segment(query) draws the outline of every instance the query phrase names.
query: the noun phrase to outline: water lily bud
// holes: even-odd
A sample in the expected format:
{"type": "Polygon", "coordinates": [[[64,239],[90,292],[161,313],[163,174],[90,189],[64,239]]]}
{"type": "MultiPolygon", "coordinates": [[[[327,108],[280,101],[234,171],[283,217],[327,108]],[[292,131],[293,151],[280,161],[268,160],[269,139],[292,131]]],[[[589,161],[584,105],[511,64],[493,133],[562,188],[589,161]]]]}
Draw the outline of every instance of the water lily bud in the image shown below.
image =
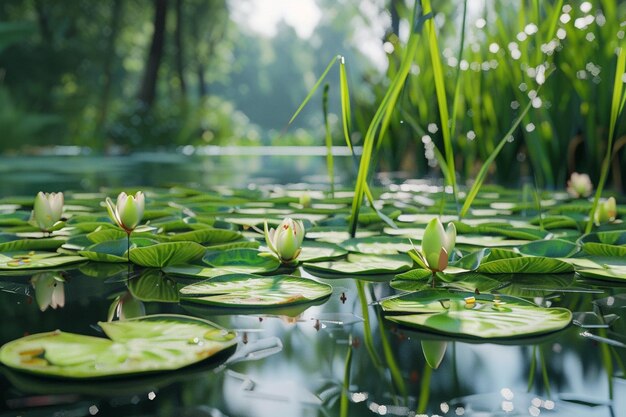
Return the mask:
{"type": "Polygon", "coordinates": [[[42,273],[36,274],[31,278],[31,284],[35,291],[35,299],[41,311],[44,312],[49,306],[53,309],[64,307],[65,301],[64,284],[64,280],[60,275],[49,272],[42,273]]]}
{"type": "Polygon", "coordinates": [[[611,222],[615,220],[617,216],[617,206],[616,201],[614,197],[610,197],[609,199],[605,200],[599,202],[595,215],[595,224],[598,225],[605,223],[611,222]]]}
{"type": "Polygon", "coordinates": [[[139,191],[134,196],[128,195],[124,192],[120,193],[118,197],[115,206],[111,199],[107,197],[106,202],[107,209],[110,217],[116,224],[130,234],[138,225],[141,221],[143,217],[145,202],[145,198],[143,193],[139,191]]]}
{"type": "Polygon", "coordinates": [[[449,223],[445,231],[439,218],[433,218],[428,224],[424,232],[422,243],[422,255],[431,271],[436,272],[442,271],[447,267],[449,255],[454,248],[456,239],[456,229],[453,223],[449,223]]]}
{"type": "Polygon", "coordinates": [[[592,194],[593,186],[590,177],[586,174],[580,174],[574,171],[571,176],[567,183],[567,192],[574,198],[588,197],[592,194]]]}
{"type": "Polygon", "coordinates": [[[301,252],[301,248],[305,233],[303,222],[289,218],[285,218],[277,229],[268,229],[267,223],[265,223],[265,239],[268,247],[278,258],[283,263],[288,264],[294,262],[301,252]]]}
{"type": "Polygon", "coordinates": [[[47,193],[39,192],[35,199],[32,215],[32,219],[37,226],[43,231],[50,231],[56,222],[58,222],[61,218],[63,210],[64,198],[63,193],[47,193]]]}

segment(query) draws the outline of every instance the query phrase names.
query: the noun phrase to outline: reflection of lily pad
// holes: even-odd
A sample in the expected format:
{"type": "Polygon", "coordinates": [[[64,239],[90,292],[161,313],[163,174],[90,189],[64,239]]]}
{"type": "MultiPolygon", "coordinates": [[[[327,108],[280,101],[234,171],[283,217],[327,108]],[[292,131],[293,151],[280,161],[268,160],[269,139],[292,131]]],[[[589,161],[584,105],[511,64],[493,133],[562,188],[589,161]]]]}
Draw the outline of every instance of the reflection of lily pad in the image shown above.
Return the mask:
{"type": "Polygon", "coordinates": [[[144,270],[140,276],[129,281],[128,288],[132,295],[139,300],[147,302],[158,302],[177,303],[179,299],[178,285],[175,281],[167,277],[159,270],[144,270]]]}
{"type": "Polygon", "coordinates": [[[223,251],[209,253],[202,259],[205,263],[213,267],[230,271],[234,273],[245,273],[250,274],[270,272],[276,270],[280,266],[280,262],[272,256],[262,256],[258,250],[245,248],[241,249],[234,249],[223,251]]]}
{"type": "Polygon", "coordinates": [[[572,288],[575,283],[574,273],[568,274],[512,274],[505,278],[499,276],[500,279],[506,279],[510,284],[500,289],[499,292],[505,294],[517,297],[521,297],[530,298],[538,296],[544,296],[556,292],[568,290],[569,291],[575,291],[576,289],[572,288]]]}
{"type": "Polygon", "coordinates": [[[236,306],[253,307],[284,306],[294,304],[306,303],[329,296],[332,292],[331,286],[309,279],[285,275],[266,277],[244,274],[232,274],[218,277],[183,287],[180,291],[183,300],[219,306],[238,307],[236,306]]]}
{"type": "Polygon", "coordinates": [[[352,275],[394,274],[408,270],[413,266],[413,261],[406,255],[372,255],[350,254],[346,260],[331,261],[312,263],[304,263],[304,268],[309,271],[320,272],[327,274],[352,275]]]}
{"type": "Polygon", "coordinates": [[[7,366],[22,371],[42,375],[75,379],[94,378],[170,370],[174,370],[203,360],[235,344],[235,334],[219,328],[206,321],[185,316],[167,315],[155,315],[132,320],[112,322],[100,322],[99,325],[110,339],[80,335],[58,331],[27,336],[8,343],[0,349],[0,361],[7,366]]]}
{"type": "Polygon", "coordinates": [[[400,314],[386,317],[391,320],[405,325],[448,335],[488,339],[523,337],[557,331],[567,327],[571,321],[572,315],[569,310],[562,308],[543,308],[521,299],[505,296],[497,297],[493,295],[451,292],[438,290],[433,290],[410,294],[399,298],[386,300],[380,303],[387,314],[400,314]],[[474,297],[475,303],[466,302],[466,297],[474,297]]]}

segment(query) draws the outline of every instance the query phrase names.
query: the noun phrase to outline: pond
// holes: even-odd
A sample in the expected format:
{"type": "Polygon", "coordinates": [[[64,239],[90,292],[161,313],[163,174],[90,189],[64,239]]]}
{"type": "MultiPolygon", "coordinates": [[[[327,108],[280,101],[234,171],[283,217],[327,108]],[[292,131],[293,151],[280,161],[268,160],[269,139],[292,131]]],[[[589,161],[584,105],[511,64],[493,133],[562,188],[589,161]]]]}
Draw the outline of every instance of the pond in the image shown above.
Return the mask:
{"type": "MultiPolygon", "coordinates": [[[[179,359],[161,330],[136,334],[126,328],[120,337],[146,337],[146,345],[117,342],[94,356],[97,363],[121,346],[142,351],[138,363],[123,359],[95,369],[105,376],[81,379],[33,374],[34,367],[59,363],[78,368],[92,350],[72,344],[47,345],[46,352],[21,350],[19,362],[31,373],[3,365],[0,369],[0,415],[47,415],[70,416],[106,415],[301,416],[433,415],[448,416],[624,416],[626,408],[625,352],[626,262],[626,231],[619,219],[583,237],[584,216],[591,203],[559,193],[544,194],[539,207],[531,194],[485,185],[467,218],[456,222],[456,245],[445,268],[434,278],[406,253],[421,248],[427,225],[440,214],[445,223],[457,219],[455,204],[441,188],[423,181],[407,180],[375,188],[379,208],[397,228],[382,221],[373,210],[361,210],[357,240],[347,235],[351,193],[340,186],[332,199],[326,195],[324,157],[185,157],[181,155],[147,154],[128,158],[62,157],[3,160],[0,213],[0,306],[3,316],[0,344],[54,330],[104,338],[109,316],[182,315],[206,320],[237,333],[216,356],[177,370],[136,373],[143,363],[173,364],[179,359]],[[307,233],[297,264],[282,265],[267,253],[263,221],[275,227],[287,216],[302,220],[307,233]],[[134,247],[127,253],[125,234],[110,221],[102,204],[106,196],[113,198],[123,189],[133,193],[141,189],[147,194],[144,222],[130,237],[134,247]],[[65,223],[49,237],[27,223],[36,191],[65,191],[65,223]],[[307,191],[301,182],[316,184],[307,191]]],[[[352,171],[349,157],[339,161],[340,172],[352,171]]],[[[174,334],[178,334],[179,317],[160,316],[176,324],[174,334]]]]}

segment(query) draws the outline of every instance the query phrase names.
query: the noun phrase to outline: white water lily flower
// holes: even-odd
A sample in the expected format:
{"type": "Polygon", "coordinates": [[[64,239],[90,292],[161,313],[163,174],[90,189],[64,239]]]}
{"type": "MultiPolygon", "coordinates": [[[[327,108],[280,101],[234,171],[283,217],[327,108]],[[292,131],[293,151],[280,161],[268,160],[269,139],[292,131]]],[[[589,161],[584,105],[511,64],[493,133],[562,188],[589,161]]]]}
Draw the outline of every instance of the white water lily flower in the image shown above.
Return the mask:
{"type": "Polygon", "coordinates": [[[54,273],[47,272],[34,275],[31,279],[31,283],[35,291],[35,298],[39,307],[42,312],[50,307],[53,309],[64,307],[65,302],[64,279],[59,275],[54,273]]]}
{"type": "Polygon", "coordinates": [[[588,174],[580,174],[574,171],[567,183],[567,192],[574,198],[589,197],[593,190],[593,185],[588,174]]]}
{"type": "Polygon", "coordinates": [[[456,229],[454,224],[450,222],[445,231],[439,218],[433,218],[428,224],[424,232],[424,235],[422,240],[421,251],[414,250],[409,252],[409,255],[421,266],[434,272],[440,272],[446,269],[448,265],[448,259],[450,254],[454,248],[456,241],[456,229]]]}
{"type": "Polygon", "coordinates": [[[141,221],[143,217],[145,202],[144,194],[139,190],[135,195],[128,195],[124,192],[120,193],[115,205],[109,197],[106,198],[106,204],[109,215],[112,220],[128,234],[130,234],[138,225],[141,221]]]}
{"type": "Polygon", "coordinates": [[[39,192],[35,199],[31,219],[38,228],[45,232],[50,231],[55,224],[60,220],[63,212],[64,198],[63,193],[47,193],[39,192]]]}
{"type": "Polygon", "coordinates": [[[264,228],[266,243],[268,247],[278,258],[281,262],[287,264],[295,262],[301,251],[301,248],[305,233],[303,222],[298,220],[293,220],[290,218],[285,218],[277,228],[268,230],[267,221],[264,228]]]}

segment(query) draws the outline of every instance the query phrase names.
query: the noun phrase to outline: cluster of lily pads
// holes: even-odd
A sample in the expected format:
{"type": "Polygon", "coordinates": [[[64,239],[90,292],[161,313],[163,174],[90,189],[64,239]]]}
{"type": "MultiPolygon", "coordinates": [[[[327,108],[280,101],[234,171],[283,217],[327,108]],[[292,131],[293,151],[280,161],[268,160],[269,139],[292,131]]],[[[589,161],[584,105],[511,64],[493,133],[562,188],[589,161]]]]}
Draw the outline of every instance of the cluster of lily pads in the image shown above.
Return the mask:
{"type": "MultiPolygon", "coordinates": [[[[271,188],[237,190],[220,188],[209,191],[177,186],[167,189],[147,189],[131,194],[120,192],[115,203],[106,194],[68,193],[37,194],[36,198],[7,197],[0,202],[0,274],[29,273],[40,308],[63,306],[63,270],[74,267],[92,271],[118,265],[117,273],[128,273],[128,287],[140,287],[144,293],[155,289],[162,274],[184,278],[186,285],[159,286],[158,291],[171,293],[166,300],[204,308],[203,317],[220,312],[260,311],[323,302],[333,292],[330,284],[302,276],[306,273],[325,281],[340,277],[387,283],[398,292],[379,303],[389,320],[427,332],[462,338],[489,340],[526,337],[561,330],[570,324],[573,314],[565,308],[543,304],[535,297],[584,285],[583,279],[626,281],[626,228],[619,218],[625,214],[612,198],[602,203],[604,211],[592,233],[583,234],[591,202],[562,193],[547,194],[543,200],[519,201],[518,192],[497,187],[485,187],[474,203],[472,216],[458,220],[454,203],[442,189],[411,181],[382,191],[375,210],[364,208],[358,216],[359,228],[355,238],[347,233],[351,192],[338,192],[330,199],[321,192],[271,188]],[[448,222],[446,230],[440,220],[448,222]]],[[[120,363],[134,363],[129,372],[163,370],[148,357],[169,354],[174,367],[188,365],[234,345],[234,334],[202,320],[185,316],[143,316],[144,310],[127,293],[114,300],[107,322],[99,323],[110,340],[56,332],[34,335],[8,343],[0,351],[0,360],[8,366],[35,373],[80,378],[119,374],[120,363]],[[145,322],[160,324],[146,336],[145,322]],[[115,353],[98,355],[113,346],[115,353]]]]}

